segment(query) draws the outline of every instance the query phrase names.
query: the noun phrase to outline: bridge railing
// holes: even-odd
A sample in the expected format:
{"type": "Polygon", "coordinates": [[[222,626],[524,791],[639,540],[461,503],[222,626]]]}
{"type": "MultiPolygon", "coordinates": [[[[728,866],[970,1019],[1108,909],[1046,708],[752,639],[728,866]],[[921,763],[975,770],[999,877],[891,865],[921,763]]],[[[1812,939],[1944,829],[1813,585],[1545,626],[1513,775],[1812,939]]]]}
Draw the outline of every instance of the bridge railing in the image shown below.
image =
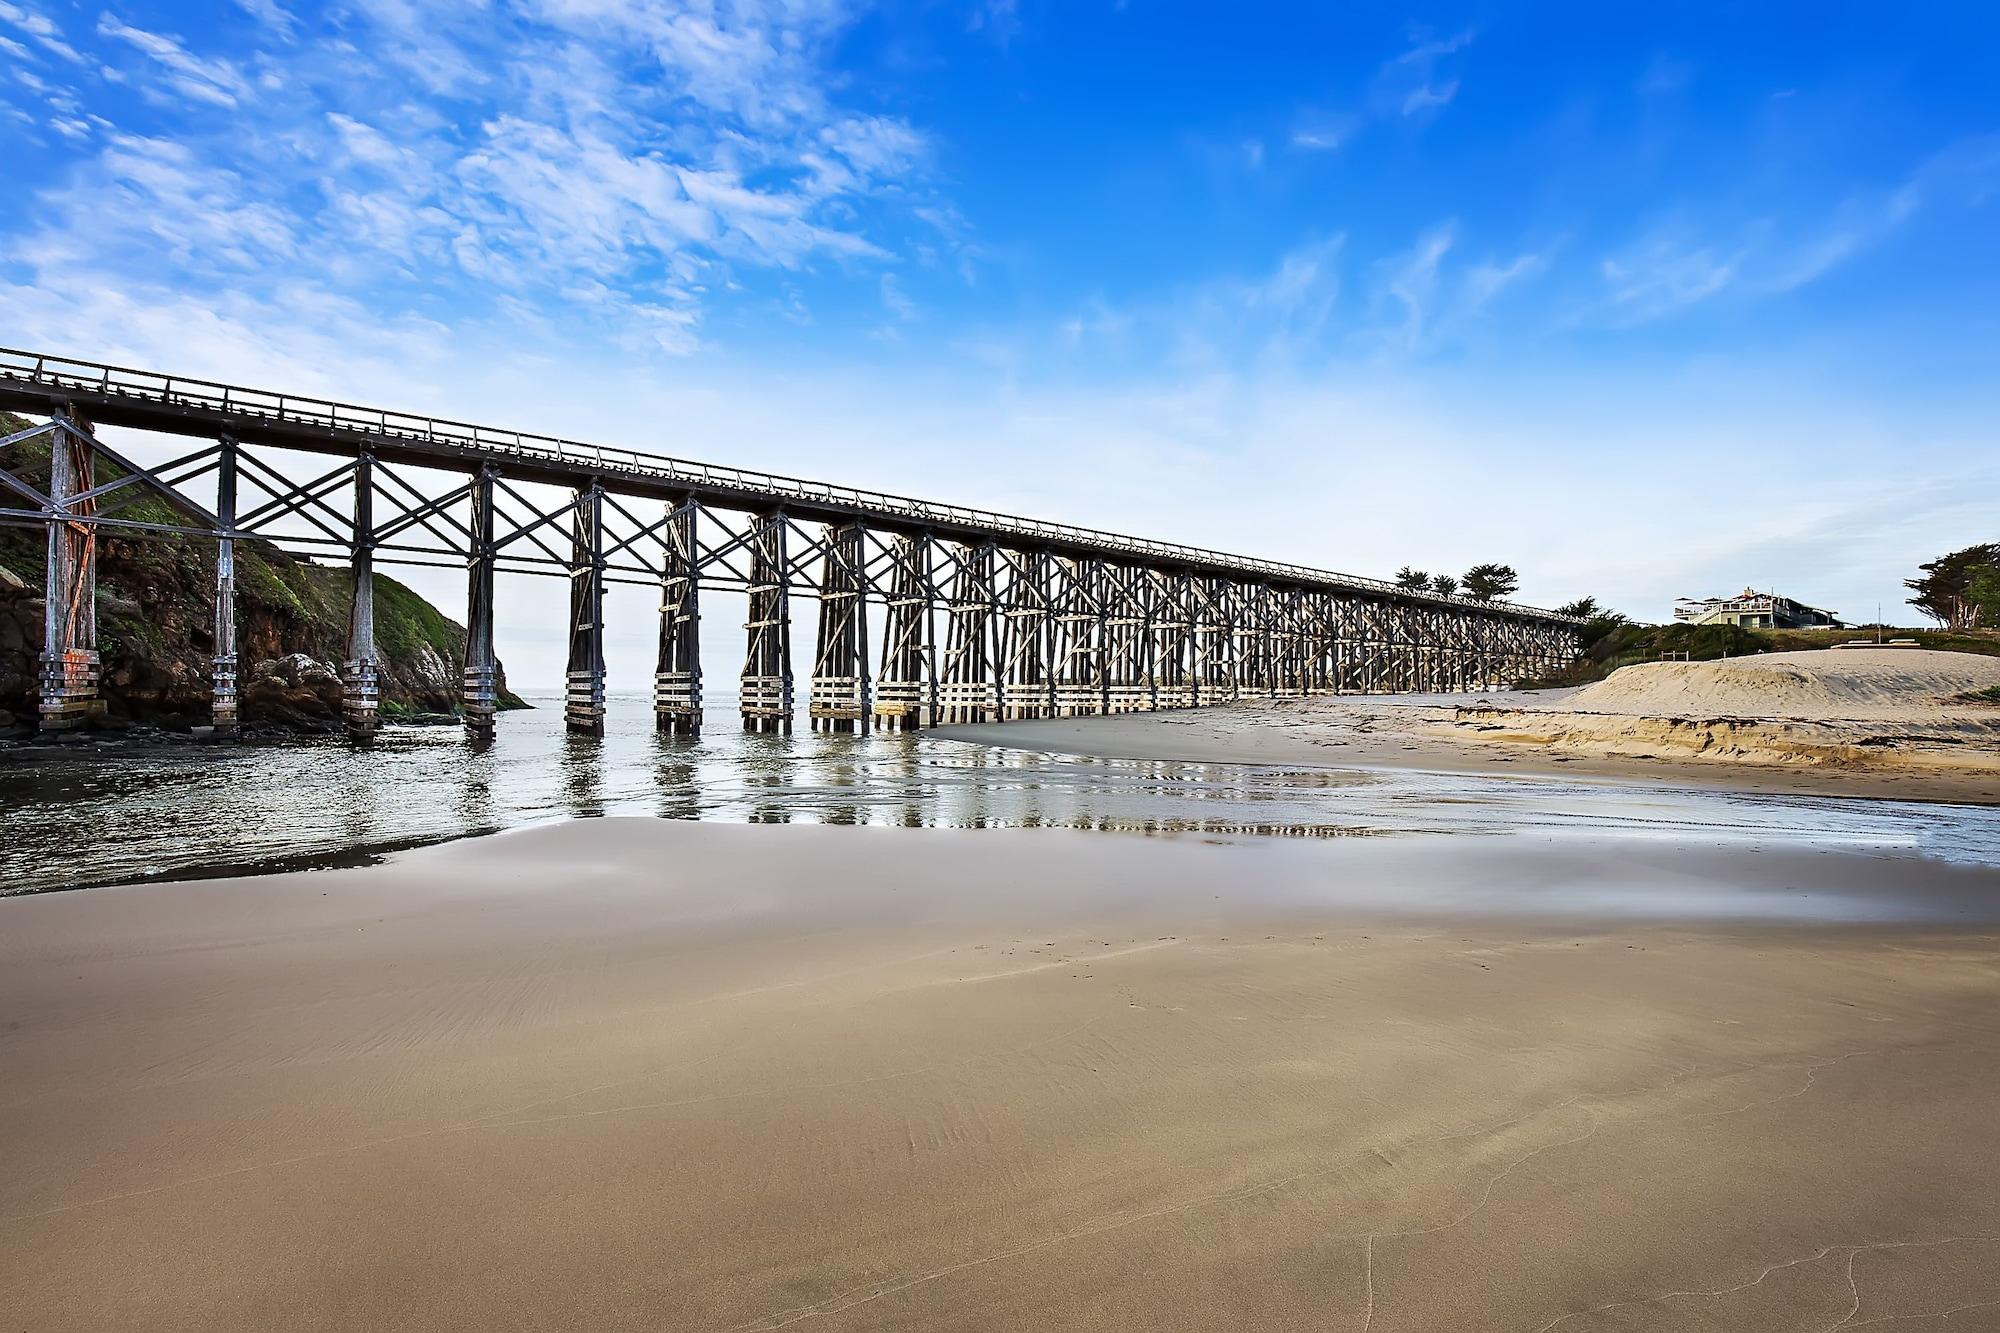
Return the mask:
{"type": "Polygon", "coordinates": [[[193,407],[264,420],[458,447],[535,461],[586,466],[681,485],[763,493],[780,503],[789,498],[888,515],[916,524],[950,524],[1030,540],[1053,541],[1157,561],[1216,567],[1267,579],[1364,590],[1449,608],[1494,611],[1559,622],[1580,623],[1550,611],[1509,602],[1478,602],[1409,590],[1387,581],[972,508],[782,475],[352,404],[0,347],[0,381],[74,390],[174,406],[193,407]]]}

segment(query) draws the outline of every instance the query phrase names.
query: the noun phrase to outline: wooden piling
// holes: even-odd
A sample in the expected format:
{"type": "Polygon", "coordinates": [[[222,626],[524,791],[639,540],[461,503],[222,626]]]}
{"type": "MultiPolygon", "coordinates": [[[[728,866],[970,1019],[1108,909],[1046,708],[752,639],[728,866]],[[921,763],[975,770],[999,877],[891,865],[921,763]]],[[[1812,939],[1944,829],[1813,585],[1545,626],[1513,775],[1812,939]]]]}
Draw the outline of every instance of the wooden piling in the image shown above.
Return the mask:
{"type": "Polygon", "coordinates": [[[239,732],[238,701],[238,659],[234,538],[237,496],[237,442],[233,435],[224,434],[219,443],[216,515],[222,528],[217,541],[213,628],[211,688],[211,724],[215,737],[234,738],[239,732]]]}
{"type": "Polygon", "coordinates": [[[787,520],[782,510],[752,516],[747,544],[750,552],[746,656],[740,680],[740,711],[746,733],[788,733],[792,730],[794,705],[788,593],[791,572],[787,558],[787,520]]]}
{"type": "Polygon", "coordinates": [[[374,455],[365,449],[357,454],[354,472],[353,525],[350,552],[352,579],[346,653],[341,667],[343,721],[347,733],[352,739],[367,741],[376,734],[379,717],[379,664],[375,636],[374,590],[374,455]]]}
{"type": "Polygon", "coordinates": [[[1053,681],[1050,670],[1051,623],[1047,566],[1050,558],[1046,551],[1016,553],[996,552],[1006,569],[1006,589],[1003,597],[997,590],[993,615],[997,635],[996,660],[999,674],[1002,720],[1034,719],[1053,715],[1053,681]]]}
{"type": "Polygon", "coordinates": [[[826,528],[819,592],[820,605],[815,656],[808,703],[810,726],[818,732],[867,733],[871,723],[867,620],[866,532],[860,523],[826,528]]]}
{"type": "Polygon", "coordinates": [[[88,522],[97,509],[94,498],[75,498],[94,489],[95,452],[87,421],[67,407],[56,414],[57,428],[51,436],[49,499],[53,510],[47,533],[46,599],[40,706],[40,731],[53,734],[80,729],[105,711],[99,693],[100,661],[97,644],[95,528],[88,522]]]}
{"type": "Polygon", "coordinates": [[[656,730],[667,735],[695,735],[700,733],[702,716],[699,616],[699,565],[697,539],[698,501],[691,498],[670,506],[662,544],[662,596],[654,697],[656,730]]]}
{"type": "Polygon", "coordinates": [[[1100,629],[1103,646],[1104,674],[1100,710],[1108,715],[1150,710],[1154,703],[1151,580],[1142,566],[1107,563],[1100,566],[1102,582],[1100,629]]]}
{"type": "Polygon", "coordinates": [[[942,609],[945,616],[945,653],[939,684],[940,719],[946,726],[999,720],[999,704],[994,646],[994,552],[990,543],[972,547],[956,546],[950,556],[953,568],[942,609]]]}
{"type": "Polygon", "coordinates": [[[572,555],[569,567],[570,587],[570,621],[565,700],[565,726],[572,733],[602,737],[604,730],[605,670],[603,644],[603,599],[605,560],[603,552],[603,487],[595,481],[575,491],[572,506],[572,555]]]}
{"type": "Polygon", "coordinates": [[[914,731],[935,721],[935,679],[932,628],[931,540],[927,535],[892,537],[886,551],[888,562],[882,648],[871,707],[875,728],[882,731],[914,731]]]}
{"type": "Polygon", "coordinates": [[[468,571],[467,643],[462,688],[463,719],[469,735],[477,741],[492,737],[497,703],[497,663],[494,646],[495,513],[494,508],[497,468],[488,463],[480,468],[473,481],[468,571]]]}

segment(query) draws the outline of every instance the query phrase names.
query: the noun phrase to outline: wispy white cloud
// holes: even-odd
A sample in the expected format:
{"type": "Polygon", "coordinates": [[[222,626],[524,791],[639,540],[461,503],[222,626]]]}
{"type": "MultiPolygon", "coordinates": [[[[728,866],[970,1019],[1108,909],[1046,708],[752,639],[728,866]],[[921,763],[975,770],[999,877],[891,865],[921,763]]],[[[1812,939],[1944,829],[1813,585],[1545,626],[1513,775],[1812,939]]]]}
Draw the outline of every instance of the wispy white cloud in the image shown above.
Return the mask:
{"type": "Polygon", "coordinates": [[[1018,0],[978,0],[970,6],[966,22],[968,31],[983,34],[1002,48],[1007,47],[1021,33],[1022,25],[1018,0]]]}
{"type": "Polygon", "coordinates": [[[31,38],[36,45],[74,64],[81,65],[86,63],[83,56],[69,42],[58,25],[37,9],[14,3],[10,0],[0,0],[0,23],[6,23],[31,38]]]}
{"type": "MultiPolygon", "coordinates": [[[[358,0],[307,31],[277,0],[238,0],[259,23],[235,28],[229,56],[106,12],[97,21],[106,81],[126,84],[173,114],[138,134],[104,125],[103,147],[27,211],[8,249],[28,260],[84,266],[110,280],[178,264],[183,283],[227,281],[245,294],[270,293],[282,282],[317,282],[347,293],[398,287],[396,301],[421,301],[424,290],[485,293],[497,318],[503,298],[630,321],[638,347],[682,351],[693,349],[709,297],[747,271],[951,262],[969,276],[974,255],[963,222],[931,184],[930,138],[904,117],[847,104],[829,59],[854,12],[835,0],[725,0],[681,10],[628,0],[358,0]],[[614,289],[630,294],[624,303],[586,297],[614,289]]],[[[0,0],[0,22],[32,42],[62,43],[59,27],[13,0],[0,0]]],[[[71,140],[91,135],[92,123],[53,95],[42,125],[71,140]]]]}
{"type": "Polygon", "coordinates": [[[1721,253],[1710,246],[1689,241],[1686,237],[1657,232],[1618,254],[1600,261],[1606,303],[1614,322],[1639,323],[1672,314],[1702,302],[1725,290],[1735,281],[1748,255],[1744,249],[1721,253]]]}
{"type": "Polygon", "coordinates": [[[1291,132],[1290,142],[1295,147],[1309,151],[1336,151],[1351,137],[1352,126],[1314,111],[1291,132]]]}
{"type": "Polygon", "coordinates": [[[1803,288],[1883,243],[1928,209],[1978,206],[2000,189],[2000,136],[1979,136],[1956,143],[1923,162],[1901,181],[1887,188],[1856,191],[1813,218],[1791,221],[1764,216],[1702,225],[1686,215],[1652,225],[1646,233],[1599,261],[1603,296],[1596,310],[1614,323],[1640,323],[1670,316],[1728,294],[1769,297],[1803,288]]]}
{"type": "Polygon", "coordinates": [[[1377,307],[1387,311],[1386,322],[1360,332],[1383,346],[1406,353],[1424,352],[1473,337],[1490,308],[1508,293],[1547,272],[1555,247],[1521,252],[1505,258],[1490,255],[1478,260],[1454,259],[1462,249],[1460,224],[1451,220],[1424,230],[1407,250],[1377,263],[1377,307]]]}
{"type": "Polygon", "coordinates": [[[916,305],[904,291],[893,273],[883,273],[880,279],[879,288],[882,304],[889,313],[899,320],[908,321],[915,319],[918,313],[916,305]]]}
{"type": "MultiPolygon", "coordinates": [[[[1341,257],[1346,237],[1337,235],[1306,241],[1280,256],[1272,266],[1256,274],[1213,278],[1128,305],[1116,305],[1097,295],[1055,324],[1053,346],[1064,359],[1074,354],[1117,359],[1134,358],[1149,366],[1168,361],[1186,373],[1209,373],[1219,368],[1248,364],[1286,365],[1317,358],[1327,345],[1339,308],[1342,285],[1341,257]]],[[[1030,364],[1049,349],[1046,330],[1030,335],[1027,346],[997,352],[993,359],[1002,365],[1030,364]]]]}
{"type": "Polygon", "coordinates": [[[1469,28],[1446,38],[1420,40],[1378,66],[1359,102],[1345,107],[1309,106],[1295,114],[1288,140],[1294,148],[1309,152],[1330,152],[1344,147],[1369,123],[1422,117],[1449,104],[1460,90],[1460,78],[1442,68],[1472,43],[1476,34],[1469,28]]]}
{"type": "Polygon", "coordinates": [[[1446,105],[1456,96],[1459,86],[1458,79],[1450,79],[1434,85],[1427,83],[1411,90],[1404,99],[1400,110],[1404,116],[1412,116],[1429,109],[1446,105]]]}
{"type": "Polygon", "coordinates": [[[1890,189],[1856,193],[1843,201],[1827,219],[1793,240],[1785,257],[1774,262],[1762,281],[1765,290],[1781,292],[1803,286],[1885,240],[1928,208],[1980,205],[2000,190],[2000,134],[1963,140],[1926,160],[1902,182],[1890,189]]]}
{"type": "Polygon", "coordinates": [[[1384,288],[1388,296],[1402,311],[1400,337],[1407,345],[1415,345],[1423,339],[1433,314],[1439,281],[1439,270],[1456,239],[1456,224],[1446,224],[1432,229],[1419,239],[1409,252],[1384,264],[1384,288]]]}
{"type": "MultiPolygon", "coordinates": [[[[236,66],[225,60],[199,58],[188,51],[177,39],[128,25],[107,13],[100,16],[97,26],[98,34],[128,43],[155,61],[165,85],[183,97],[225,108],[234,108],[249,89],[248,81],[236,66]]],[[[139,85],[143,93],[156,95],[159,86],[149,79],[139,85]]]]}
{"type": "MultiPolygon", "coordinates": [[[[1077,353],[1146,368],[1169,362],[1186,373],[1238,372],[1250,367],[1312,375],[1350,364],[1413,364],[1487,337],[1503,302],[1548,273],[1562,242],[1504,253],[1469,249],[1461,223],[1448,219],[1420,231],[1407,247],[1376,256],[1354,255],[1345,234],[1308,240],[1283,253],[1270,268],[1254,275],[1214,278],[1150,299],[1118,307],[1097,296],[1055,324],[1055,346],[1065,358],[1077,353]]],[[[1032,352],[1011,357],[1010,363],[1033,362],[1032,352]]]]}
{"type": "Polygon", "coordinates": [[[1478,262],[1469,267],[1464,276],[1464,293],[1467,303],[1475,310],[1482,310],[1508,290],[1545,272],[1551,262],[1551,252],[1523,252],[1507,260],[1491,259],[1478,262]]]}
{"type": "Polygon", "coordinates": [[[1470,45],[1476,35],[1472,29],[1467,29],[1448,37],[1418,41],[1410,48],[1384,64],[1378,72],[1371,95],[1372,102],[1379,108],[1394,107],[1399,115],[1409,117],[1448,104],[1458,93],[1459,78],[1443,74],[1440,66],[1470,45]]]}
{"type": "Polygon", "coordinates": [[[235,0],[236,5],[244,12],[282,38],[290,38],[297,29],[297,18],[276,0],[235,0]]]}

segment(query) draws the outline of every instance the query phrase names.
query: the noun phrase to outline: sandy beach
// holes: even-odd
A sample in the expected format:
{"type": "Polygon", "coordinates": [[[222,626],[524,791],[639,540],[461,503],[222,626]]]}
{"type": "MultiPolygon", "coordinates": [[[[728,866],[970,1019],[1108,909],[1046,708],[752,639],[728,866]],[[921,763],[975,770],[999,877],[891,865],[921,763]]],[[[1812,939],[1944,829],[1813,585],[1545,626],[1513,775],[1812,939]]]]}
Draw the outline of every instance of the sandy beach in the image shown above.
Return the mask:
{"type": "Polygon", "coordinates": [[[25,1329],[513,1328],[640,1329],[1602,1329],[2000,1326],[2000,1157],[1991,1130],[2000,1084],[2000,875],[1918,859],[1576,839],[1190,840],[1048,832],[759,827],[625,819],[579,821],[407,853],[364,869],[0,899],[0,1136],[0,1310],[25,1329]]]}
{"type": "Polygon", "coordinates": [[[1723,662],[1640,664],[1583,689],[1487,692],[1476,696],[1356,696],[1246,701],[1187,711],[1036,720],[938,729],[937,736],[1050,752],[1120,758],[1553,775],[1722,787],[1753,792],[2000,804],[2000,705],[1956,698],[1961,691],[2000,684],[2000,657],[1885,649],[1780,653],[1723,662]]]}

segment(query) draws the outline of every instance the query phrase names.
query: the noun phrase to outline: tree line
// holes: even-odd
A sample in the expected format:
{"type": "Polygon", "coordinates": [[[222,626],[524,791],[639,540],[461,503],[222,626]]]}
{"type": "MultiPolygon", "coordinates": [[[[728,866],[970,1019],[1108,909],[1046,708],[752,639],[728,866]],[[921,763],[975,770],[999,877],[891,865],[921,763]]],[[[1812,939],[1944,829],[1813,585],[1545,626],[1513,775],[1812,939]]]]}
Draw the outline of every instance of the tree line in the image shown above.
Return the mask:
{"type": "MultiPolygon", "coordinates": [[[[1406,565],[1398,570],[1393,580],[1395,586],[1406,591],[1461,598],[1477,602],[1490,602],[1510,597],[1519,587],[1518,574],[1512,566],[1498,563],[1483,563],[1472,566],[1462,578],[1446,574],[1433,575],[1406,565]]],[[[1557,613],[1588,621],[1601,621],[1611,624],[1625,623],[1625,617],[1599,604],[1593,596],[1585,596],[1556,608],[1557,613]]]]}
{"type": "MultiPolygon", "coordinates": [[[[1913,594],[1907,602],[1947,630],[1958,631],[2000,627],[2000,542],[1974,544],[1919,565],[1920,576],[1904,582],[1913,594]]],[[[1520,585],[1515,569],[1506,564],[1484,563],[1473,566],[1461,577],[1431,574],[1406,565],[1393,576],[1395,586],[1406,591],[1485,602],[1508,598],[1520,585]]],[[[1559,613],[1612,628],[1627,621],[1624,616],[1586,596],[1554,609],[1559,613]]]]}
{"type": "Polygon", "coordinates": [[[1489,602],[1506,598],[1517,590],[1520,581],[1516,572],[1509,564],[1484,563],[1472,566],[1462,578],[1444,574],[1434,576],[1406,565],[1398,571],[1393,580],[1395,586],[1406,591],[1433,594],[1446,597],[1462,597],[1474,601],[1489,602]]]}
{"type": "Polygon", "coordinates": [[[1957,631],[2000,626],[2000,543],[1981,543],[1946,554],[1919,566],[1921,577],[1905,580],[1905,586],[1915,594],[1907,602],[1948,629],[1957,631]]]}

